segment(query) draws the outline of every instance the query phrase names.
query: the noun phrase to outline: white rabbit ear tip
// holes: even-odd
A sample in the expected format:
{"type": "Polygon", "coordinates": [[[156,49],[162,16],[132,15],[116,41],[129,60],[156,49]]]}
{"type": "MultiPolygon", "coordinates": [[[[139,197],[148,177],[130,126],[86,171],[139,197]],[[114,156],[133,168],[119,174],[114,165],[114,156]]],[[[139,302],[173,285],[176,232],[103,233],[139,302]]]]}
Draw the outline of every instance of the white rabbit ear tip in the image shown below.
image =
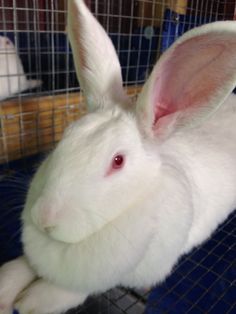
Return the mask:
{"type": "Polygon", "coordinates": [[[75,1],[68,1],[68,32],[78,79],[81,87],[84,92],[87,104],[90,104],[90,108],[96,109],[101,104],[109,107],[113,104],[118,103],[124,103],[127,98],[123,88],[120,64],[114,47],[109,37],[102,26],[96,19],[87,7],[84,1],[73,0],[75,1]]]}

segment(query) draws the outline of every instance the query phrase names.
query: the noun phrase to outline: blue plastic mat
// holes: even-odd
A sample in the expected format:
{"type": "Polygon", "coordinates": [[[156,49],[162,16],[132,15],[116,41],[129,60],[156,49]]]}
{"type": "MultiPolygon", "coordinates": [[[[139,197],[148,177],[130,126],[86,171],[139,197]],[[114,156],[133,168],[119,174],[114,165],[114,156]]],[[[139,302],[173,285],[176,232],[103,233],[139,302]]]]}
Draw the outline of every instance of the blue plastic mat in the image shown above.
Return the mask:
{"type": "Polygon", "coordinates": [[[15,258],[22,254],[22,246],[20,242],[21,227],[20,220],[20,215],[22,211],[29,183],[32,176],[37,166],[42,158],[37,156],[12,163],[5,168],[1,165],[0,172],[0,253],[0,265],[7,261],[15,258]]]}
{"type": "Polygon", "coordinates": [[[158,314],[169,313],[174,314],[187,313],[196,314],[200,313],[219,314],[231,314],[236,313],[236,211],[234,211],[223,225],[219,227],[212,237],[203,245],[195,250],[190,254],[184,257],[178,264],[172,274],[165,282],[154,289],[150,294],[147,307],[146,314],[158,314]]]}

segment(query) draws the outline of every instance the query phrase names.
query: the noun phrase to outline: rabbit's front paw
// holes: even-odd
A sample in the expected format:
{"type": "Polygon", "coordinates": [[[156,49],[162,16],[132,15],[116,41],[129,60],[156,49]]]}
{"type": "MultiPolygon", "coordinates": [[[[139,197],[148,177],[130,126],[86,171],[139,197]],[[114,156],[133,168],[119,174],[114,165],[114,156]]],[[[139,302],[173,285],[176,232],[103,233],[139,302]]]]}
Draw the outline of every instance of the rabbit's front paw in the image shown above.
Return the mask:
{"type": "Polygon", "coordinates": [[[0,268],[0,314],[8,314],[12,313],[12,305],[16,296],[19,291],[17,291],[16,286],[16,280],[18,280],[11,275],[13,275],[12,270],[12,266],[9,262],[0,268]]]}
{"type": "Polygon", "coordinates": [[[14,305],[14,309],[15,309],[21,314],[47,314],[56,313],[51,309],[52,303],[51,296],[41,283],[43,281],[41,280],[37,280],[36,282],[32,283],[29,287],[24,290],[17,296],[16,301],[14,305]]]}
{"type": "Polygon", "coordinates": [[[13,282],[7,278],[7,273],[3,270],[1,268],[0,273],[0,314],[10,314],[12,311],[12,302],[14,301],[15,295],[14,289],[13,282]]]}
{"type": "Polygon", "coordinates": [[[85,300],[86,296],[80,294],[65,290],[50,283],[42,279],[39,279],[33,283],[26,289],[18,295],[14,308],[21,314],[58,314],[66,311],[67,310],[80,304],[85,300]]]}
{"type": "Polygon", "coordinates": [[[12,313],[12,306],[14,302],[16,297],[24,288],[26,286],[34,279],[35,275],[31,268],[29,266],[25,258],[24,257],[20,257],[3,265],[0,269],[0,314],[7,314],[12,313]]]}
{"type": "Polygon", "coordinates": [[[0,303],[0,314],[11,314],[13,313],[12,308],[12,307],[7,304],[3,303],[0,303]]]}
{"type": "Polygon", "coordinates": [[[2,292],[0,288],[0,314],[12,314],[12,307],[11,298],[8,297],[7,290],[3,291],[2,292]]]}

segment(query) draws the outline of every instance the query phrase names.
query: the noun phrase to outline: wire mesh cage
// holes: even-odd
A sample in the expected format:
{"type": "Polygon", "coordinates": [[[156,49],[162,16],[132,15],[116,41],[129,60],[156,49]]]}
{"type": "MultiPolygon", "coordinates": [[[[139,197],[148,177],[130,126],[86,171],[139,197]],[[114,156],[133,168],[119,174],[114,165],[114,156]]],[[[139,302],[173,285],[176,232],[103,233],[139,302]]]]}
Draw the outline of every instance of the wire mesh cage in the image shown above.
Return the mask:
{"type": "MultiPolygon", "coordinates": [[[[51,150],[60,139],[66,126],[86,113],[84,99],[77,81],[71,50],[66,34],[67,0],[0,0],[0,7],[0,198],[1,202],[0,227],[0,264],[21,255],[20,230],[19,217],[29,182],[37,166],[46,153],[51,150]]],[[[121,287],[109,291],[100,297],[89,298],[85,305],[75,310],[78,313],[123,313],[134,314],[145,313],[149,314],[164,313],[236,313],[236,217],[234,212],[228,219],[214,234],[208,242],[188,255],[184,256],[164,283],[151,290],[132,290],[121,287]]],[[[219,20],[234,20],[235,14],[236,0],[230,0],[86,0],[87,5],[109,34],[119,57],[125,87],[130,97],[136,97],[156,61],[171,44],[186,31],[196,26],[219,20]]]]}
{"type": "MultiPolygon", "coordinates": [[[[0,35],[6,37],[12,41],[16,48],[19,59],[18,66],[9,73],[3,73],[9,71],[2,68],[1,79],[6,84],[7,94],[2,91],[1,120],[0,159],[3,163],[50,149],[60,138],[65,126],[83,113],[82,99],[78,93],[79,88],[74,69],[71,52],[65,31],[66,25],[66,1],[12,1],[2,0],[0,10],[0,35]],[[33,90],[29,83],[26,87],[21,78],[26,72],[28,80],[37,80],[38,84],[33,90]],[[5,98],[11,96],[11,101],[5,98]],[[17,87],[14,92],[13,85],[17,87]]],[[[131,94],[136,94],[160,55],[176,38],[189,29],[205,23],[217,20],[232,19],[234,15],[234,1],[137,1],[87,1],[89,6],[110,35],[117,51],[121,63],[124,82],[131,94]]],[[[7,59],[12,53],[3,49],[1,54],[3,62],[7,64],[7,59]]]]}

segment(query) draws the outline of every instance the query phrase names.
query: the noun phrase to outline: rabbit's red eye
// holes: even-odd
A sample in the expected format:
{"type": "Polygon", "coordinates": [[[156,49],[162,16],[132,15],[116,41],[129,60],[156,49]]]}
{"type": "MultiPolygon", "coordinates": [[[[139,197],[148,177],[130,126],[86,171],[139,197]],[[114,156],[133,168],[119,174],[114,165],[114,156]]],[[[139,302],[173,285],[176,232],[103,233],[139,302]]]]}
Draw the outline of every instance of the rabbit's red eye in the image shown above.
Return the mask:
{"type": "Polygon", "coordinates": [[[114,169],[118,169],[122,167],[124,163],[124,156],[122,155],[116,155],[113,159],[112,168],[114,169]]]}
{"type": "Polygon", "coordinates": [[[120,154],[118,154],[114,156],[111,163],[109,168],[106,173],[105,176],[106,177],[111,175],[122,168],[123,167],[125,162],[125,158],[124,155],[120,154]]]}

